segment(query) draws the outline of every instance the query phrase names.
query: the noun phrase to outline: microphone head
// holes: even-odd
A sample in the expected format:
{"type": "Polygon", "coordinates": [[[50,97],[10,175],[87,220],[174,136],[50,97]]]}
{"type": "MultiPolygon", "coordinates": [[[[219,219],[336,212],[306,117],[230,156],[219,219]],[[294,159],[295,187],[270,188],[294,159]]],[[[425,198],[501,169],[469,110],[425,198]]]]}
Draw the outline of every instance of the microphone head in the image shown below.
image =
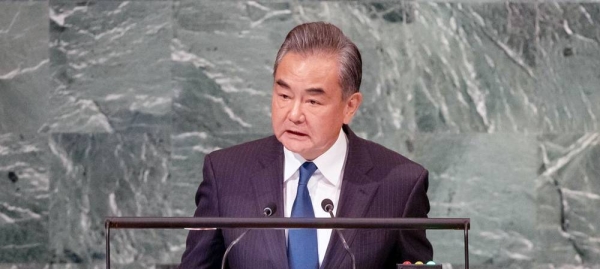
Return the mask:
{"type": "Polygon", "coordinates": [[[322,201],[321,205],[323,210],[328,213],[333,211],[334,207],[332,200],[331,200],[327,198],[323,200],[322,201]]]}
{"type": "Polygon", "coordinates": [[[267,217],[269,217],[275,214],[277,207],[275,203],[274,202],[270,202],[265,206],[263,210],[263,214],[267,217]]]}

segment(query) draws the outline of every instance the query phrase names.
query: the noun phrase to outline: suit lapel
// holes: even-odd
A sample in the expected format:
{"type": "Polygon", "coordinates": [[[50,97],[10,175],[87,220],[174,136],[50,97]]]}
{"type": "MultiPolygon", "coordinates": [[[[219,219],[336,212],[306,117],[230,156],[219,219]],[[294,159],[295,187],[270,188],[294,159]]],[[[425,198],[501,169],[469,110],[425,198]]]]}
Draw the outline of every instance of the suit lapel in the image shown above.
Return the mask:
{"type": "MultiPolygon", "coordinates": [[[[336,217],[346,217],[359,218],[365,216],[379,186],[378,182],[373,180],[366,175],[373,166],[368,150],[363,144],[364,142],[359,138],[346,126],[343,127],[348,137],[349,143],[347,160],[345,166],[342,184],[342,188],[336,217]]],[[[336,232],[332,234],[324,260],[321,268],[340,268],[341,263],[347,254],[336,232]]],[[[350,246],[356,234],[356,229],[342,230],[342,233],[350,246]]]]}
{"type": "MultiPolygon", "coordinates": [[[[265,147],[263,155],[257,157],[261,167],[248,177],[254,189],[255,197],[261,212],[263,207],[271,203],[275,203],[277,208],[273,217],[284,217],[283,190],[283,146],[272,136],[267,146],[265,147]]],[[[288,265],[284,230],[263,230],[264,238],[264,246],[268,246],[270,258],[269,260],[275,261],[274,268],[287,268],[288,265]]]]}
{"type": "MultiPolygon", "coordinates": [[[[337,217],[364,217],[374,197],[379,186],[378,182],[373,180],[366,175],[373,166],[370,155],[363,141],[359,138],[345,125],[343,129],[349,140],[347,160],[345,166],[341,193],[337,211],[337,217]]],[[[264,150],[264,155],[256,156],[261,166],[249,176],[259,208],[273,202],[278,206],[274,217],[284,217],[283,186],[283,165],[284,161],[283,146],[272,136],[264,150]]],[[[264,243],[269,249],[270,260],[275,262],[274,267],[288,269],[288,263],[284,230],[276,230],[275,232],[265,231],[264,243]]],[[[321,268],[340,268],[341,263],[347,255],[345,250],[336,233],[332,233],[326,254],[321,268]]],[[[342,232],[350,246],[356,234],[356,230],[343,230],[342,232]]]]}

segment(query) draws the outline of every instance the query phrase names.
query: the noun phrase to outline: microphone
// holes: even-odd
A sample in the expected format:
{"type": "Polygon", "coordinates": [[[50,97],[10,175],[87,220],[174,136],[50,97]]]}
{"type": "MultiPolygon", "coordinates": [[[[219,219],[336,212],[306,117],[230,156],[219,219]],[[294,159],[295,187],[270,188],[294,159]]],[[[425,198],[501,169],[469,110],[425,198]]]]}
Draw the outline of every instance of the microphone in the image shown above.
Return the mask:
{"type": "MultiPolygon", "coordinates": [[[[234,240],[227,248],[223,256],[222,261],[221,269],[225,269],[225,262],[227,257],[229,253],[233,247],[235,245],[245,236],[250,229],[248,229],[245,231],[234,240]]],[[[277,208],[275,203],[273,202],[269,202],[263,209],[263,214],[265,217],[269,217],[275,214],[277,208]]]]}
{"type": "MultiPolygon", "coordinates": [[[[352,269],[356,269],[356,263],[354,254],[351,251],[345,239],[340,230],[336,229],[334,229],[338,234],[342,242],[345,249],[349,254],[351,258],[352,262],[352,269]]],[[[335,217],[333,213],[334,207],[333,202],[329,199],[325,198],[327,199],[322,200],[321,206],[324,211],[330,214],[331,218],[335,218],[335,217]]]]}
{"type": "Polygon", "coordinates": [[[328,213],[330,214],[331,218],[335,218],[335,217],[332,212],[333,212],[334,208],[333,202],[329,199],[324,199],[321,204],[323,210],[328,213]]]}
{"type": "Polygon", "coordinates": [[[277,208],[275,203],[273,202],[271,202],[267,204],[263,210],[263,213],[265,217],[269,217],[273,215],[276,212],[277,208]]]}

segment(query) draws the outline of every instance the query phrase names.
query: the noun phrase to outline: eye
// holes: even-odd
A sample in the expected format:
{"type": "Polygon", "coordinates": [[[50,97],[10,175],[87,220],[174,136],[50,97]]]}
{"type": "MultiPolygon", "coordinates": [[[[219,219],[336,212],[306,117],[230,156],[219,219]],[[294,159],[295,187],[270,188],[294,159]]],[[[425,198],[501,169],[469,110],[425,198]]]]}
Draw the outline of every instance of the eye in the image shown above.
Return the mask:
{"type": "Polygon", "coordinates": [[[286,100],[290,99],[290,96],[289,96],[285,94],[279,94],[280,98],[286,100]]]}
{"type": "Polygon", "coordinates": [[[318,101],[314,100],[308,100],[309,104],[314,105],[319,105],[320,103],[318,101]]]}

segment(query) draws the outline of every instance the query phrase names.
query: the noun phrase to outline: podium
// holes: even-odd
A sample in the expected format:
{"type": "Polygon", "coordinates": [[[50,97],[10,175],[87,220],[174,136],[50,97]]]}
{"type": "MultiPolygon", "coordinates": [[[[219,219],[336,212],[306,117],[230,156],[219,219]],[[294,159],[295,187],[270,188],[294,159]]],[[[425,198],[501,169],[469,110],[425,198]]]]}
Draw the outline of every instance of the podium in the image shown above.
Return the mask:
{"type": "MultiPolygon", "coordinates": [[[[106,217],[105,222],[106,260],[106,268],[110,269],[110,229],[196,229],[201,230],[223,228],[270,229],[312,228],[317,229],[383,229],[406,230],[464,230],[464,251],[465,269],[469,269],[468,244],[468,232],[470,228],[470,218],[464,218],[208,218],[186,217],[106,217]]],[[[442,267],[432,267],[424,265],[398,265],[398,268],[428,268],[433,269],[442,267]]]]}

